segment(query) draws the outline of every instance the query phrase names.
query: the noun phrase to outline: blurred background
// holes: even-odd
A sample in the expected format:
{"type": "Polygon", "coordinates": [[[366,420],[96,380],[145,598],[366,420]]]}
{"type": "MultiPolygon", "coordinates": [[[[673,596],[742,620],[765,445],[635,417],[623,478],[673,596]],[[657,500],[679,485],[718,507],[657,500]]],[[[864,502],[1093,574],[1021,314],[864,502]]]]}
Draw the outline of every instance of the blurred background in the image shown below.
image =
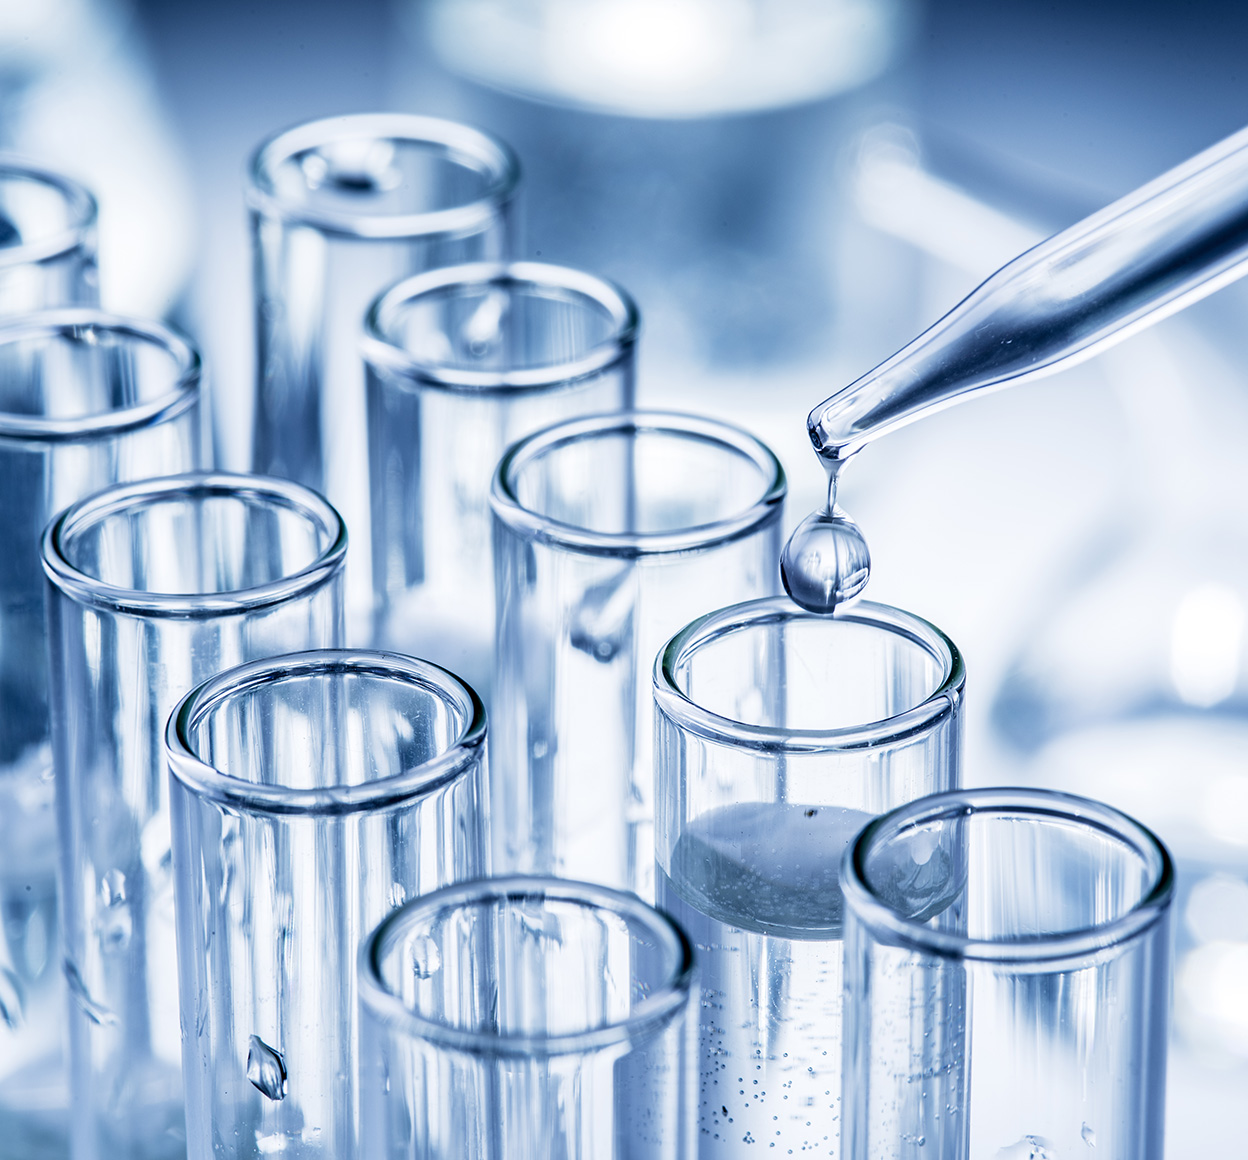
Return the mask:
{"type": "MultiPolygon", "coordinates": [[[[1224,0],[582,0],[213,0],[0,0],[0,144],[81,178],[100,195],[102,298],[113,309],[168,317],[200,342],[211,370],[218,462],[245,469],[254,354],[243,171],[249,151],[271,131],[322,115],[389,108],[447,115],[492,130],[514,145],[524,165],[522,254],[582,267],[627,285],[644,312],[639,388],[643,403],[697,409],[742,422],[776,447],[791,477],[791,524],[819,502],[823,476],[805,441],[806,411],[922,330],[1007,258],[1234,130],[1248,117],[1248,5],[1224,0]]],[[[845,474],[840,498],[866,532],[875,560],[870,595],[930,617],[965,650],[970,677],[968,780],[977,784],[1034,783],[1111,800],[1155,827],[1174,849],[1181,869],[1168,1152],[1173,1159],[1241,1155],[1248,1095],[1248,368],[1248,289],[1235,286],[1073,371],[949,411],[881,441],[845,474]]]]}

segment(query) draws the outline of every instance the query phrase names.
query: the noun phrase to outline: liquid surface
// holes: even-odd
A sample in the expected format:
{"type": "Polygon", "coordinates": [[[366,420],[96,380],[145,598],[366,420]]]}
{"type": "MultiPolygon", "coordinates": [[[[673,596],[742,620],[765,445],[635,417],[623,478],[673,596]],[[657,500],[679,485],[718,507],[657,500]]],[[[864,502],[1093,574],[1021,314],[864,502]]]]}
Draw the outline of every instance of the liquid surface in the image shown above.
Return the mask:
{"type": "Polygon", "coordinates": [[[870,576],[870,552],[858,525],[836,504],[837,484],[841,461],[822,461],[828,473],[828,499],[826,507],[807,516],[790,537],[781,554],[781,578],[787,593],[802,608],[819,615],[830,615],[839,605],[860,596],[870,576]]]}
{"type": "Polygon", "coordinates": [[[701,1007],[699,1037],[699,1153],[702,1158],[811,1153],[829,1158],[839,1156],[841,1071],[842,919],[839,867],[845,845],[872,816],[859,811],[823,806],[747,803],[714,810],[691,824],[673,850],[671,877],[658,871],[657,902],[687,930],[701,963],[701,1007]]]}

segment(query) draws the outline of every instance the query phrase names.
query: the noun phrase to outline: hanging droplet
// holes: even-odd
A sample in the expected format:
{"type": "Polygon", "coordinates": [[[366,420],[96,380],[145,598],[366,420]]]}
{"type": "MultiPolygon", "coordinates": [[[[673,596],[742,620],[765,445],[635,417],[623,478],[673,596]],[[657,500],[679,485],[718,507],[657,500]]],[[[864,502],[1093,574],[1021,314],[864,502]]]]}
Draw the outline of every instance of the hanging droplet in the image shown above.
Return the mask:
{"type": "Polygon", "coordinates": [[[249,1046],[246,1075],[254,1087],[270,1100],[279,1101],[285,1097],[287,1090],[287,1072],[283,1056],[254,1034],[249,1037],[249,1046]]]}
{"type": "Polygon", "coordinates": [[[838,506],[813,513],[800,524],[784,547],[781,557],[781,577],[786,591],[795,602],[808,611],[822,615],[833,613],[837,606],[859,596],[870,576],[870,553],[864,537],[856,524],[838,506]]]}

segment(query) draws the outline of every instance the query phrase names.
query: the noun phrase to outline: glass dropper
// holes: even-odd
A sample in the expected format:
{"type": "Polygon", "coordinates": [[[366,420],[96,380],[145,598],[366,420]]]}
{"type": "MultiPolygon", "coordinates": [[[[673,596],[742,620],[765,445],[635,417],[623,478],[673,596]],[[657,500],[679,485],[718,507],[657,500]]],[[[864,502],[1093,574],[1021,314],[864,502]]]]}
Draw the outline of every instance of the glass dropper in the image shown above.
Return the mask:
{"type": "Polygon", "coordinates": [[[869,553],[857,527],[835,504],[836,480],[842,463],[874,439],[969,396],[1051,373],[1091,356],[1248,273],[1248,129],[1244,128],[1009,262],[924,333],[874,369],[819,404],[807,417],[808,434],[829,475],[829,505],[803,521],[786,546],[781,563],[786,588],[797,602],[813,611],[827,612],[861,592],[869,574],[869,553]]]}

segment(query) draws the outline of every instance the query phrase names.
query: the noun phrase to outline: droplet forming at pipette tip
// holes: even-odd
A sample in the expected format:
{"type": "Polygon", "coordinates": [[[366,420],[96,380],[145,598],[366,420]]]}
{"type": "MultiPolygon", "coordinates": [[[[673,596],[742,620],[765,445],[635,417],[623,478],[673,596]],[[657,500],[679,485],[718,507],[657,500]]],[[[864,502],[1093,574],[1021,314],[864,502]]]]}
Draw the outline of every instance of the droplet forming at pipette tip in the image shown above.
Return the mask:
{"type": "Polygon", "coordinates": [[[814,512],[801,522],[784,547],[780,559],[781,576],[786,592],[802,608],[819,615],[831,615],[838,606],[858,596],[866,586],[870,573],[870,552],[858,525],[836,503],[837,479],[842,464],[838,461],[825,461],[829,479],[828,501],[824,509],[814,512]]]}

